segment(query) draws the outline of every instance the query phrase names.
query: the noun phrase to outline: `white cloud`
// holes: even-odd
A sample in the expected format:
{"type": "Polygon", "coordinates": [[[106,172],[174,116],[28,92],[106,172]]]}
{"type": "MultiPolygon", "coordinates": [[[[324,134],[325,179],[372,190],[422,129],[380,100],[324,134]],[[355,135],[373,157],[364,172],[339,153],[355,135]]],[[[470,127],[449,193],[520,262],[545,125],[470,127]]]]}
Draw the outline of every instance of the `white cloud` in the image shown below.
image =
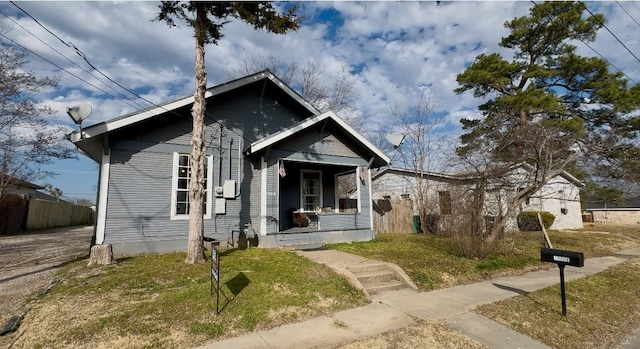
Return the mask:
{"type": "MultiPolygon", "coordinates": [[[[498,46],[501,37],[509,33],[502,24],[516,17],[527,15],[531,2],[506,1],[442,2],[357,2],[338,1],[334,2],[303,3],[300,7],[306,21],[298,31],[285,36],[256,31],[250,26],[237,22],[228,23],[224,29],[225,36],[217,46],[208,45],[206,57],[209,85],[219,84],[227,79],[226,71],[237,68],[243,59],[257,55],[280,55],[283,60],[294,60],[300,63],[318,59],[327,74],[338,72],[345,66],[354,71],[355,86],[359,94],[356,113],[371,121],[384,121],[389,104],[409,106],[421,87],[428,87],[440,100],[437,111],[447,114],[448,125],[459,135],[459,118],[479,117],[475,108],[483,101],[473,98],[470,92],[457,96],[453,91],[457,87],[456,76],[481,53],[498,52],[509,59],[511,53],[498,46]],[[339,15],[342,25],[331,23],[332,16],[339,15]]],[[[80,49],[96,67],[127,88],[134,89],[146,99],[157,104],[193,92],[193,59],[194,40],[190,27],[169,28],[165,23],[151,21],[159,10],[155,2],[26,2],[18,4],[66,42],[70,42],[80,49]]],[[[45,75],[55,75],[61,78],[59,89],[43,91],[49,105],[59,110],[58,121],[70,125],[64,112],[67,107],[81,103],[91,103],[95,111],[86,124],[99,122],[134,111],[136,104],[120,101],[34,56],[29,56],[31,69],[45,75]]],[[[63,58],[39,41],[5,18],[0,18],[0,28],[12,28],[6,35],[62,67],[114,95],[119,95],[98,81],[104,79],[98,75],[70,48],[64,45],[9,3],[1,3],[0,9],[30,31],[97,77],[92,76],[63,58]]],[[[607,25],[636,55],[640,55],[638,25],[624,12],[623,7],[640,20],[640,8],[632,3],[586,2],[593,12],[603,12],[609,19],[607,25]]],[[[635,80],[640,82],[640,64],[603,28],[592,47],[635,80]]],[[[595,56],[594,52],[581,43],[576,43],[580,54],[595,56]]],[[[135,102],[145,107],[149,104],[139,100],[135,102]]]]}

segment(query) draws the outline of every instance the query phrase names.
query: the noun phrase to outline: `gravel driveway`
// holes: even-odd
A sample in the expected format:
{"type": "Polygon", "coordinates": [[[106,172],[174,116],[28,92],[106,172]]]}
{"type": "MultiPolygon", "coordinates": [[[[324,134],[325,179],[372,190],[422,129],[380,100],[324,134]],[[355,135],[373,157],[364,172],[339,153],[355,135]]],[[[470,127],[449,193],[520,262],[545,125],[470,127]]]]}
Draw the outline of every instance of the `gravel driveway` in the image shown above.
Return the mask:
{"type": "Polygon", "coordinates": [[[52,280],[53,276],[59,267],[74,259],[88,256],[93,229],[93,225],[84,227],[70,227],[60,228],[33,233],[28,233],[9,236],[0,236],[0,330],[12,316],[21,315],[26,307],[26,300],[30,297],[46,288],[52,280]]]}

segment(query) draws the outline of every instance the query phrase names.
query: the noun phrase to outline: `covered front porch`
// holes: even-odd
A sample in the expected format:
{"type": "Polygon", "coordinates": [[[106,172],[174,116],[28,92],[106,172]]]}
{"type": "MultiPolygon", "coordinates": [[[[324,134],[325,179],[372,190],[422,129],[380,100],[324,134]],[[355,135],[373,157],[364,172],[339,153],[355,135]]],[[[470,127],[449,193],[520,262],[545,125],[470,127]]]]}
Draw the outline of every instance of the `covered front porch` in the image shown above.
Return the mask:
{"type": "Polygon", "coordinates": [[[359,228],[358,219],[361,219],[361,193],[366,175],[362,166],[319,163],[304,161],[295,161],[280,159],[279,164],[278,199],[278,233],[284,234],[313,232],[335,230],[350,230],[359,228]]]}
{"type": "Polygon", "coordinates": [[[349,231],[333,230],[322,231],[317,229],[313,230],[302,228],[293,228],[281,232],[268,234],[265,236],[260,236],[260,246],[266,248],[280,248],[313,249],[319,248],[326,244],[348,242],[370,241],[375,237],[373,230],[369,229],[347,230],[349,231]]]}
{"type": "Polygon", "coordinates": [[[261,179],[259,215],[260,227],[260,246],[267,247],[291,246],[298,243],[294,239],[304,240],[299,243],[327,243],[371,240],[373,236],[370,169],[388,165],[390,159],[331,111],[307,119],[284,130],[252,143],[245,151],[245,155],[256,159],[260,156],[259,166],[261,179]]]}

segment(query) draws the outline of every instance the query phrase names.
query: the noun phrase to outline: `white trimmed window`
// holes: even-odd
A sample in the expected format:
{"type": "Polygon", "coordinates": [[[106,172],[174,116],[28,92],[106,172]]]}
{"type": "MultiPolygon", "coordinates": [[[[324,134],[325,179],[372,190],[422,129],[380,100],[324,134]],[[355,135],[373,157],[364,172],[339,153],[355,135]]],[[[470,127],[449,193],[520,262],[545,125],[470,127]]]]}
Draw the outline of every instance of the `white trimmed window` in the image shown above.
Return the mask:
{"type": "MultiPolygon", "coordinates": [[[[191,172],[190,169],[189,154],[173,153],[173,174],[172,183],[171,206],[171,219],[188,219],[189,211],[189,188],[191,172]]],[[[210,219],[212,210],[212,199],[211,194],[213,156],[207,156],[205,162],[205,183],[204,206],[204,218],[210,219]]]]}
{"type": "Polygon", "coordinates": [[[321,171],[317,170],[301,170],[301,206],[304,211],[313,211],[320,212],[322,204],[322,178],[321,171]]]}

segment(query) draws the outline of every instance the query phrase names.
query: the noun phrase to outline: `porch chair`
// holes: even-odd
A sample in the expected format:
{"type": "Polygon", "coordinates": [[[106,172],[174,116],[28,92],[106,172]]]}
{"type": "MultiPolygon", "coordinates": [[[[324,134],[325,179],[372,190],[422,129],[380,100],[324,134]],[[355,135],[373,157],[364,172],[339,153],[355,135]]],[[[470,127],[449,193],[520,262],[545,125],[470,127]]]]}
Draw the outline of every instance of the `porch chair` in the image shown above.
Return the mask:
{"type": "Polygon", "coordinates": [[[295,208],[291,208],[290,211],[292,218],[293,224],[298,226],[299,227],[305,226],[305,227],[309,225],[309,220],[305,212],[301,212],[297,209],[295,208]]]}

